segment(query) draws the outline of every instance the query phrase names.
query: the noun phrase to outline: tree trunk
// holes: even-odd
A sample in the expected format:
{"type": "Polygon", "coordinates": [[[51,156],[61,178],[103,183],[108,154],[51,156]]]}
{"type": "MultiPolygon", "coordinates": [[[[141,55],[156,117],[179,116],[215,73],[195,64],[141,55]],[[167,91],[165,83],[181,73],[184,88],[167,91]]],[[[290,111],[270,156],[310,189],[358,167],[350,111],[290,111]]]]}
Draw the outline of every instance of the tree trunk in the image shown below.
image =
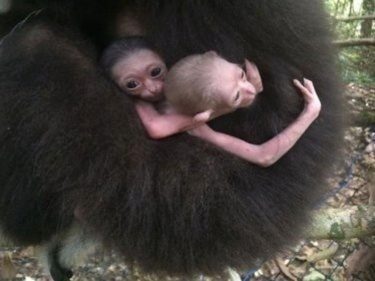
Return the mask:
{"type": "MultiPolygon", "coordinates": [[[[365,19],[361,24],[360,37],[363,38],[367,38],[371,37],[372,29],[372,21],[374,20],[369,19],[365,19]]],[[[363,0],[362,7],[362,14],[365,15],[373,13],[373,12],[375,8],[375,1],[373,0],[363,0]]]]}

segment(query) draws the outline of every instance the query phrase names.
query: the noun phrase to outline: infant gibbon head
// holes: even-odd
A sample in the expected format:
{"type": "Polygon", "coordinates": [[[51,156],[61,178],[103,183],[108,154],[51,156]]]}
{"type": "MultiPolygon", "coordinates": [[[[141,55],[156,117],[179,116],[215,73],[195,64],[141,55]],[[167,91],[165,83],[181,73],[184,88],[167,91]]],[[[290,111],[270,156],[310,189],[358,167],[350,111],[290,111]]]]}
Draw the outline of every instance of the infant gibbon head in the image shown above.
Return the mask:
{"type": "Polygon", "coordinates": [[[246,72],[237,64],[231,63],[221,57],[215,51],[210,51],[203,54],[193,55],[184,58],[178,62],[170,69],[166,78],[164,88],[167,101],[171,103],[179,112],[196,116],[200,119],[211,119],[215,117],[235,110],[238,108],[250,106],[255,98],[257,92],[254,86],[248,80],[247,72],[254,70],[250,62],[246,60],[246,72]]]}
{"type": "Polygon", "coordinates": [[[133,36],[131,37],[127,37],[114,42],[105,50],[101,60],[102,65],[106,71],[114,81],[125,93],[142,99],[148,101],[156,101],[163,98],[163,90],[164,78],[167,70],[164,62],[160,56],[148,41],[142,37],[138,36],[133,36]]]}

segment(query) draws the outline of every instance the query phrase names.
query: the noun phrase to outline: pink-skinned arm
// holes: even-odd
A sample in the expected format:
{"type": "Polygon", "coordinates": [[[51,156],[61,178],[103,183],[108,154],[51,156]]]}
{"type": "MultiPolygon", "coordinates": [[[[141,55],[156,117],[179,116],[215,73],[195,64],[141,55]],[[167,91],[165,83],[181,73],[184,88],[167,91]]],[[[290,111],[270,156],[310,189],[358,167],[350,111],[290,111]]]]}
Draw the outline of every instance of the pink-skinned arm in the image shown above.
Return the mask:
{"type": "Polygon", "coordinates": [[[178,113],[170,113],[162,114],[157,111],[151,103],[142,101],[136,101],[135,107],[139,117],[149,136],[154,139],[159,139],[167,137],[196,127],[203,124],[208,120],[197,120],[193,118],[195,117],[180,114],[178,113]]]}
{"type": "Polygon", "coordinates": [[[226,134],[214,131],[207,125],[203,125],[189,131],[189,133],[215,145],[216,146],[245,160],[263,167],[267,167],[273,164],[292,148],[298,140],[318,116],[320,112],[321,106],[320,101],[316,93],[311,81],[305,79],[304,86],[296,80],[294,80],[295,87],[299,88],[305,100],[305,107],[303,111],[296,120],[280,133],[263,144],[257,145],[251,144],[240,139],[226,134]]]}

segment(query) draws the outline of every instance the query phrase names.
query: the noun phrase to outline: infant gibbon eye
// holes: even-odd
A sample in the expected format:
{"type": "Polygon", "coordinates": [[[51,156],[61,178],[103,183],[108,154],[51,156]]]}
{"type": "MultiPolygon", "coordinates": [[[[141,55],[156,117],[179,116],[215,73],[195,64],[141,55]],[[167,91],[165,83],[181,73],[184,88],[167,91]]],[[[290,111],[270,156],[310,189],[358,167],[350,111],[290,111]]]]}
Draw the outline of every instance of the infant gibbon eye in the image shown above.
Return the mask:
{"type": "Polygon", "coordinates": [[[241,77],[242,80],[245,80],[246,79],[246,75],[245,71],[242,70],[241,77]]]}
{"type": "Polygon", "coordinates": [[[238,101],[238,100],[240,96],[240,91],[238,91],[235,96],[234,101],[238,101]]]}
{"type": "Polygon", "coordinates": [[[156,78],[160,76],[161,75],[163,71],[161,67],[156,67],[152,69],[150,73],[150,74],[152,78],[156,78]]]}
{"type": "Polygon", "coordinates": [[[125,85],[127,89],[132,90],[133,90],[139,87],[140,86],[140,82],[136,80],[128,80],[125,85]]]}

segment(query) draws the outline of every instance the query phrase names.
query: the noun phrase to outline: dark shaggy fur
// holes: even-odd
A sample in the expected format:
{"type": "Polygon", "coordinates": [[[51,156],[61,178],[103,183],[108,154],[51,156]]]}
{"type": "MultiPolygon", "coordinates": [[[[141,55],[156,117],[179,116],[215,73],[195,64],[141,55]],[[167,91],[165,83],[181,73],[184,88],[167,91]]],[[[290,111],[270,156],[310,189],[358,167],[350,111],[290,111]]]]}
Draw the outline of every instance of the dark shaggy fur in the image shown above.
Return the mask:
{"type": "Polygon", "coordinates": [[[59,1],[29,21],[5,41],[0,48],[0,202],[1,226],[8,236],[23,244],[40,244],[70,226],[74,211],[78,206],[85,226],[102,239],[105,244],[121,253],[128,264],[135,263],[150,272],[188,275],[200,272],[219,273],[228,267],[247,268],[295,240],[316,200],[320,197],[341,138],[341,90],[338,86],[327,24],[320,1],[303,0],[231,1],[160,0],[118,1],[59,1]],[[97,66],[97,59],[102,48],[118,35],[113,30],[118,21],[111,20],[124,9],[130,10],[145,28],[147,37],[156,45],[169,65],[186,55],[215,50],[228,59],[238,63],[248,58],[258,64],[264,83],[264,90],[252,107],[222,117],[211,122],[212,127],[255,143],[265,141],[279,132],[295,118],[302,108],[302,100],[290,82],[298,75],[313,80],[323,105],[321,116],[287,155],[270,168],[260,168],[227,154],[185,133],[159,141],[148,139],[134,111],[132,100],[118,91],[97,66]]]}

